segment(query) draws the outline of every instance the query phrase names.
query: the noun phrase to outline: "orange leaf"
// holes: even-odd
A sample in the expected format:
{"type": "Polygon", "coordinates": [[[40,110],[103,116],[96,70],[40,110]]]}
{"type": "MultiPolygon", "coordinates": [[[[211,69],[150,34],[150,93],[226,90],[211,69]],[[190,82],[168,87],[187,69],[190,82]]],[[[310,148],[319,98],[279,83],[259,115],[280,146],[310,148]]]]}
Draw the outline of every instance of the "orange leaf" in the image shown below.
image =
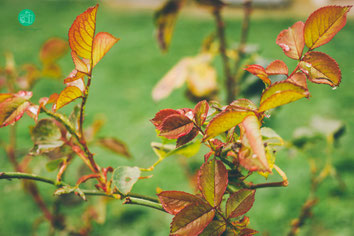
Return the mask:
{"type": "Polygon", "coordinates": [[[53,64],[56,60],[65,55],[66,51],[67,53],[68,46],[67,42],[62,39],[58,38],[51,38],[44,43],[40,51],[40,60],[41,60],[43,64],[47,65],[48,64],[53,64]]]}
{"type": "Polygon", "coordinates": [[[119,39],[106,32],[99,32],[95,37],[93,42],[92,61],[92,67],[94,67],[102,58],[112,47],[113,45],[119,41],[119,39]]]}
{"type": "Polygon", "coordinates": [[[68,86],[60,93],[56,101],[54,110],[57,110],[71,102],[76,99],[82,96],[82,92],[78,87],[74,86],[68,86]]]}
{"type": "Polygon", "coordinates": [[[276,43],[277,44],[282,48],[285,54],[286,55],[291,58],[296,60],[301,58],[303,50],[305,44],[304,39],[304,33],[303,31],[304,27],[304,23],[300,21],[298,22],[297,22],[292,26],[286,30],[281,31],[279,35],[277,36],[276,43]]]}
{"type": "Polygon", "coordinates": [[[94,38],[96,23],[96,16],[98,5],[89,8],[77,17],[69,30],[69,43],[72,51],[75,51],[78,56],[91,60],[92,52],[92,47],[94,38]]]}
{"type": "Polygon", "coordinates": [[[81,72],[76,70],[75,68],[69,75],[68,77],[64,79],[64,84],[66,84],[82,78],[83,78],[85,74],[81,72]]]}
{"type": "Polygon", "coordinates": [[[302,72],[298,72],[294,73],[291,77],[290,76],[287,80],[303,87],[307,89],[307,83],[306,79],[307,79],[306,75],[302,72]]]}
{"type": "Polygon", "coordinates": [[[262,94],[261,100],[260,103],[259,112],[261,112],[295,101],[304,97],[308,97],[309,93],[307,89],[302,87],[287,80],[284,81],[278,82],[277,82],[268,87],[262,94]]]}
{"type": "Polygon", "coordinates": [[[268,75],[267,73],[263,67],[259,65],[247,65],[247,68],[243,69],[245,70],[260,78],[268,87],[271,83],[270,78],[269,80],[268,75]]]}
{"type": "Polygon", "coordinates": [[[275,60],[269,64],[265,70],[268,75],[275,75],[282,74],[287,75],[288,73],[288,68],[286,64],[283,61],[279,60],[275,60]]]}
{"type": "Polygon", "coordinates": [[[300,62],[300,66],[303,71],[308,75],[310,81],[316,83],[320,83],[327,84],[333,87],[339,86],[341,79],[341,71],[336,61],[325,53],[312,51],[306,54],[305,55],[302,62],[300,62]]]}
{"type": "Polygon", "coordinates": [[[306,45],[309,49],[313,49],[318,47],[327,43],[343,28],[346,23],[346,16],[352,6],[328,6],[321,8],[316,11],[310,15],[305,24],[304,31],[304,36],[306,45]]]}

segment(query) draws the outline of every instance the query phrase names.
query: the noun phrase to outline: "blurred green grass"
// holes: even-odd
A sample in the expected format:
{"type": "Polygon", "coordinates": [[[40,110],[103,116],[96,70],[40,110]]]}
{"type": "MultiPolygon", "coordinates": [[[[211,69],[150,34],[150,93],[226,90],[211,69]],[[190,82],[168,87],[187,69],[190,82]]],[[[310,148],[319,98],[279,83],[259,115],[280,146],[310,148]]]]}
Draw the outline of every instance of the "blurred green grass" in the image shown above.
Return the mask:
{"type": "MultiPolygon", "coordinates": [[[[211,17],[198,17],[182,14],[178,22],[170,50],[167,54],[161,54],[154,39],[153,13],[149,11],[135,11],[116,8],[101,3],[97,17],[97,31],[107,31],[121,39],[96,67],[87,107],[86,124],[90,124],[96,115],[105,114],[107,122],[100,135],[118,137],[127,143],[134,157],[131,162],[98,148],[93,148],[98,163],[102,166],[138,165],[140,167],[148,167],[157,159],[149,146],[151,141],[158,141],[153,127],[149,121],[158,110],[165,108],[193,107],[192,103],[185,98],[183,88],[173,92],[169,98],[158,103],[154,103],[151,98],[151,90],[160,78],[182,57],[197,54],[200,43],[214,28],[214,23],[211,17]]],[[[354,228],[351,223],[354,218],[353,205],[353,173],[354,155],[351,151],[354,138],[353,76],[354,72],[353,59],[354,51],[353,42],[354,22],[348,22],[347,26],[326,46],[321,49],[335,58],[342,69],[343,79],[340,87],[333,92],[329,86],[321,85],[309,85],[312,96],[310,100],[305,99],[284,107],[268,122],[285,140],[289,140],[297,126],[307,126],[314,114],[341,120],[347,125],[347,131],[336,150],[334,162],[347,186],[347,191],[336,195],[337,183],[330,178],[319,189],[320,203],[315,207],[314,216],[303,229],[299,235],[350,235],[354,228]]],[[[75,17],[88,7],[94,5],[95,1],[61,1],[37,0],[33,1],[4,0],[0,1],[0,54],[9,51],[14,53],[17,64],[32,62],[39,65],[38,52],[40,47],[45,40],[53,36],[67,38],[67,32],[75,17]],[[31,27],[22,27],[17,20],[17,13],[26,8],[32,9],[36,15],[36,22],[31,27]]],[[[277,155],[277,163],[288,175],[290,185],[286,188],[262,189],[257,192],[255,205],[249,213],[252,228],[256,229],[265,235],[285,235],[289,228],[289,222],[298,215],[302,204],[307,197],[309,189],[309,168],[304,156],[300,154],[294,157],[289,157],[289,152],[283,151],[277,155]]],[[[107,213],[107,220],[104,225],[94,224],[93,235],[168,235],[170,216],[152,209],[132,206],[122,206],[120,201],[111,201],[107,213]]],[[[32,229],[32,224],[41,214],[30,197],[23,192],[19,181],[0,181],[0,235],[29,235],[32,229]]],[[[177,190],[192,191],[178,158],[171,158],[166,160],[153,171],[154,178],[140,181],[134,188],[134,192],[153,195],[157,186],[165,190],[177,190]]],[[[252,19],[251,24],[249,42],[258,44],[264,57],[272,59],[280,59],[289,62],[275,42],[276,37],[280,31],[291,26],[297,19],[268,19],[252,19]]],[[[49,80],[43,80],[35,87],[33,101],[61,90],[64,85],[60,82],[49,80]]],[[[25,117],[18,125],[18,137],[19,147],[24,151],[32,147],[27,126],[33,125],[33,121],[25,117]]],[[[88,204],[94,204],[95,198],[91,199],[77,207],[70,207],[64,211],[71,215],[71,221],[78,226],[81,221],[82,208],[88,204]]],[[[236,18],[227,20],[227,34],[234,42],[240,31],[240,21],[236,18]]],[[[33,162],[34,173],[54,177],[56,173],[45,173],[45,158],[38,157],[33,162]]],[[[48,203],[53,202],[53,187],[39,183],[41,192],[48,203]]],[[[72,71],[73,65],[69,54],[60,61],[65,75],[72,71]]],[[[0,171],[13,171],[1,149],[0,151],[0,171]]],[[[67,175],[69,180],[74,182],[78,175],[75,168],[79,166],[80,160],[75,160],[67,175]]],[[[0,132],[0,141],[7,141],[8,128],[2,128],[0,132]]],[[[39,235],[47,235],[48,226],[44,223],[39,229],[39,235]]],[[[202,153],[187,161],[198,163],[202,161],[202,153]]],[[[4,60],[1,56],[0,63],[4,65],[4,60]]]]}

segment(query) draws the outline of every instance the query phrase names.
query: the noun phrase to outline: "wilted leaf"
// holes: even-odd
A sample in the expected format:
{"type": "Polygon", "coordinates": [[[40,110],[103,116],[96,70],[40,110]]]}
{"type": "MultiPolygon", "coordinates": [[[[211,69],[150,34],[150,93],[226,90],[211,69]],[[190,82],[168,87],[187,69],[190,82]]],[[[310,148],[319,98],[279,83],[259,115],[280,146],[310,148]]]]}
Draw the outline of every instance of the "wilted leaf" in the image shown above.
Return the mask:
{"type": "Polygon", "coordinates": [[[300,21],[298,22],[297,22],[292,26],[286,30],[281,31],[279,35],[277,36],[276,43],[277,44],[282,48],[285,54],[286,55],[291,58],[296,60],[301,58],[303,50],[305,44],[304,37],[304,23],[300,21]]]}
{"type": "Polygon", "coordinates": [[[302,72],[298,72],[294,73],[291,77],[290,76],[287,80],[300,86],[304,87],[305,89],[309,88],[307,86],[307,79],[306,75],[302,72]]]}
{"type": "Polygon", "coordinates": [[[32,96],[32,92],[21,91],[17,93],[9,95],[10,94],[0,94],[0,128],[14,123],[21,118],[30,105],[30,102],[28,101],[32,96]]]}
{"type": "Polygon", "coordinates": [[[300,64],[301,69],[307,74],[310,81],[312,82],[321,84],[322,83],[327,84],[333,87],[339,86],[341,79],[341,71],[336,61],[325,53],[312,51],[306,54],[300,64]]]}
{"type": "Polygon", "coordinates": [[[130,154],[126,145],[121,141],[115,138],[111,138],[107,137],[109,138],[100,138],[98,141],[102,146],[110,150],[115,153],[122,155],[128,158],[131,158],[131,154],[130,154]]]}
{"type": "Polygon", "coordinates": [[[96,23],[96,16],[98,5],[89,8],[77,17],[69,30],[69,42],[71,49],[79,56],[91,60],[92,51],[92,47],[94,38],[96,23]]]}
{"type": "Polygon", "coordinates": [[[214,117],[209,123],[205,131],[204,141],[208,140],[228,130],[242,122],[244,118],[255,113],[249,111],[234,109],[226,109],[214,117]]]}
{"type": "Polygon", "coordinates": [[[82,92],[78,87],[74,86],[69,86],[65,88],[64,89],[59,95],[56,101],[55,106],[55,110],[57,110],[68,104],[78,98],[82,96],[82,92]]]}
{"type": "Polygon", "coordinates": [[[169,116],[165,119],[164,120],[161,125],[161,131],[159,135],[165,137],[169,139],[175,139],[187,134],[191,131],[194,125],[192,121],[186,116],[181,114],[174,114],[176,115],[171,115],[169,116]]]}
{"type": "Polygon", "coordinates": [[[159,128],[160,130],[162,122],[168,117],[168,116],[176,114],[180,114],[181,113],[177,111],[172,109],[165,109],[161,110],[157,113],[156,114],[154,118],[150,120],[158,130],[159,128]]]}
{"type": "Polygon", "coordinates": [[[137,167],[129,167],[125,166],[123,167],[119,167],[114,170],[113,175],[113,184],[117,187],[120,192],[124,194],[128,194],[131,190],[133,186],[138,180],[140,176],[141,172],[139,168],[137,167]]]}
{"type": "Polygon", "coordinates": [[[37,122],[40,110],[40,107],[37,105],[32,104],[27,108],[26,113],[28,115],[37,122]]]}
{"type": "Polygon", "coordinates": [[[185,135],[182,136],[177,139],[176,148],[177,146],[177,148],[182,146],[182,145],[186,144],[191,141],[198,135],[199,131],[197,128],[193,127],[190,132],[185,135]]]}
{"type": "Polygon", "coordinates": [[[248,212],[251,208],[252,207],[255,200],[255,190],[243,189],[240,190],[232,194],[227,201],[226,206],[226,216],[229,218],[233,218],[238,217],[248,212]]]}
{"type": "Polygon", "coordinates": [[[259,65],[249,65],[243,70],[245,70],[260,78],[268,87],[271,83],[271,81],[268,77],[268,75],[267,73],[263,67],[259,65]]]}
{"type": "Polygon", "coordinates": [[[256,115],[250,115],[243,120],[241,124],[250,146],[253,152],[252,158],[257,159],[258,159],[262,166],[261,170],[270,172],[269,166],[267,160],[263,142],[262,139],[260,127],[260,123],[256,115]]]}
{"type": "Polygon", "coordinates": [[[93,41],[92,62],[92,68],[100,61],[107,52],[111,49],[113,45],[119,41],[119,39],[106,32],[99,32],[95,37],[93,41]]]}
{"type": "Polygon", "coordinates": [[[300,86],[289,81],[281,81],[273,84],[266,89],[262,94],[260,103],[259,112],[262,112],[288,103],[293,102],[300,99],[304,97],[308,97],[309,93],[307,89],[300,86]]]}
{"type": "Polygon", "coordinates": [[[162,51],[166,51],[168,48],[170,44],[172,37],[178,13],[185,1],[183,0],[167,0],[162,6],[161,8],[156,11],[155,16],[155,24],[157,28],[157,40],[162,51]]]}
{"type": "Polygon", "coordinates": [[[55,120],[51,119],[41,119],[43,120],[39,120],[35,127],[33,128],[31,133],[32,135],[32,139],[34,143],[34,147],[32,151],[33,153],[39,155],[37,154],[48,152],[54,149],[63,145],[64,141],[62,140],[62,136],[60,128],[56,124],[55,120]]]}
{"type": "Polygon", "coordinates": [[[215,211],[212,207],[207,204],[203,203],[197,204],[192,204],[186,207],[177,214],[173,219],[171,225],[170,231],[171,235],[176,235],[195,236],[202,232],[205,227],[212,221],[215,215],[215,211]]]}
{"type": "Polygon", "coordinates": [[[211,160],[203,164],[198,174],[198,185],[200,190],[204,197],[210,205],[214,207],[220,204],[228,183],[228,173],[223,163],[219,160],[211,159],[211,160]]]}
{"type": "Polygon", "coordinates": [[[85,195],[83,191],[77,187],[75,186],[73,187],[66,185],[56,190],[54,193],[55,196],[60,196],[64,194],[75,193],[84,200],[86,201],[87,200],[85,195]]]}
{"type": "Polygon", "coordinates": [[[204,101],[201,101],[195,106],[194,111],[194,118],[197,126],[201,127],[204,123],[207,117],[208,112],[209,110],[209,106],[207,101],[206,100],[202,100],[204,101]]]}
{"type": "Polygon", "coordinates": [[[200,203],[201,199],[191,194],[185,192],[177,191],[164,191],[158,194],[159,199],[162,204],[163,208],[169,213],[173,215],[175,215],[178,213],[187,206],[191,204],[200,203]]]}
{"type": "Polygon", "coordinates": [[[212,222],[208,224],[208,225],[199,236],[220,236],[226,229],[226,225],[225,221],[215,220],[212,221],[212,222]]]}
{"type": "Polygon", "coordinates": [[[309,49],[313,49],[318,47],[327,43],[343,28],[346,23],[346,18],[347,14],[351,8],[351,6],[327,6],[319,9],[312,13],[305,23],[304,32],[305,43],[309,49]]]}
{"type": "Polygon", "coordinates": [[[43,45],[40,51],[40,58],[41,62],[45,65],[53,64],[60,58],[65,55],[68,49],[68,44],[65,40],[58,38],[49,38],[43,45]]]}
{"type": "Polygon", "coordinates": [[[269,64],[265,70],[268,75],[276,75],[281,74],[288,75],[288,68],[286,64],[283,61],[279,60],[275,60],[269,64]]]}

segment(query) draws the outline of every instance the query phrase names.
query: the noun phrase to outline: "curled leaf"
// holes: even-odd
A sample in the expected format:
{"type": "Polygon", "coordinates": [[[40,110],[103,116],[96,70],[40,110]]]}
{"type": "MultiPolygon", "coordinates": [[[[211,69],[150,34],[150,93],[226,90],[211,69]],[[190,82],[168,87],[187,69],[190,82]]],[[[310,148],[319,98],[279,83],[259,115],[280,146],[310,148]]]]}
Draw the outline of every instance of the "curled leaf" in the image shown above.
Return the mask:
{"type": "Polygon", "coordinates": [[[260,78],[268,87],[271,83],[271,82],[266,71],[262,66],[258,65],[249,65],[243,70],[245,70],[260,78]]]}
{"type": "Polygon", "coordinates": [[[300,63],[300,66],[303,72],[307,74],[310,81],[316,83],[323,84],[327,84],[333,87],[339,86],[341,80],[342,74],[341,76],[341,71],[336,61],[325,53],[312,51],[306,54],[303,59],[300,63]]]}
{"type": "Polygon", "coordinates": [[[352,6],[327,6],[319,9],[312,13],[305,23],[304,32],[305,43],[309,49],[313,49],[318,47],[327,43],[343,28],[346,23],[346,17],[348,13],[352,6]]]}

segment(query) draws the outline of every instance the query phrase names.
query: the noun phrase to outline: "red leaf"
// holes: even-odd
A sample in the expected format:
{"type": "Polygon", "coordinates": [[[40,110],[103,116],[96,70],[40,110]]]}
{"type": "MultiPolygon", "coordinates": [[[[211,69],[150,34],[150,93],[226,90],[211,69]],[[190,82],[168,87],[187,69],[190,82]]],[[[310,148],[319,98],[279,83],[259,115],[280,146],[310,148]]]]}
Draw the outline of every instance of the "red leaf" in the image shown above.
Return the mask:
{"type": "Polygon", "coordinates": [[[191,131],[189,133],[178,138],[177,141],[176,148],[177,148],[191,141],[192,140],[198,135],[199,131],[197,128],[193,127],[191,131]]]}
{"type": "Polygon", "coordinates": [[[227,201],[226,206],[226,214],[227,218],[233,218],[238,217],[248,212],[251,208],[252,207],[255,200],[255,190],[242,189],[232,194],[227,201]]]}
{"type": "Polygon", "coordinates": [[[201,127],[204,123],[207,117],[208,112],[209,108],[208,102],[205,100],[203,100],[196,105],[194,109],[194,115],[195,121],[197,126],[201,127]]]}
{"type": "Polygon", "coordinates": [[[164,120],[165,119],[169,116],[175,114],[179,114],[181,113],[177,111],[172,109],[164,109],[162,110],[161,110],[157,113],[156,114],[154,118],[150,120],[155,126],[156,128],[160,130],[161,129],[161,125],[164,120]]]}
{"type": "Polygon", "coordinates": [[[343,28],[346,23],[346,17],[348,13],[352,6],[327,6],[319,9],[312,13],[305,23],[304,32],[305,43],[309,49],[313,49],[318,47],[327,43],[343,28]]]}
{"type": "Polygon", "coordinates": [[[159,199],[162,204],[163,208],[169,213],[173,215],[175,215],[181,211],[183,209],[191,204],[201,202],[201,199],[191,194],[185,192],[177,191],[164,191],[157,195],[159,199]]]}
{"type": "Polygon", "coordinates": [[[213,159],[203,164],[198,174],[198,185],[201,192],[204,197],[210,205],[214,207],[219,205],[221,202],[228,183],[228,173],[223,163],[219,160],[213,159]]]}
{"type": "Polygon", "coordinates": [[[245,70],[260,78],[268,87],[271,83],[270,78],[269,80],[268,75],[267,73],[263,67],[259,65],[248,65],[247,68],[243,69],[245,70]]]}
{"type": "Polygon", "coordinates": [[[215,211],[212,207],[207,204],[201,202],[197,204],[192,204],[186,207],[177,214],[173,219],[171,225],[170,231],[171,235],[188,236],[195,236],[202,232],[207,225],[212,221],[215,215],[215,211]]]}
{"type": "Polygon", "coordinates": [[[252,229],[246,228],[242,230],[241,229],[240,236],[251,236],[258,233],[258,231],[252,229]]]}
{"type": "Polygon", "coordinates": [[[265,70],[268,75],[275,75],[282,74],[287,75],[288,73],[288,68],[286,64],[283,61],[279,60],[275,60],[269,64],[265,70]]]}
{"type": "Polygon", "coordinates": [[[342,77],[340,68],[335,60],[326,54],[321,52],[312,51],[306,54],[305,55],[300,63],[301,70],[308,75],[309,80],[312,82],[322,84],[327,84],[333,87],[339,86],[342,77]]]}
{"type": "Polygon", "coordinates": [[[186,116],[181,114],[176,114],[168,116],[166,119],[164,119],[161,125],[161,131],[159,135],[165,137],[169,139],[176,139],[180,137],[189,133],[192,129],[194,125],[192,121],[186,116]]]}
{"type": "Polygon", "coordinates": [[[304,23],[300,21],[298,22],[297,22],[292,26],[286,30],[281,31],[276,40],[276,44],[278,44],[283,50],[285,54],[286,55],[291,58],[296,60],[301,58],[303,50],[305,44],[304,39],[304,23]]]}
{"type": "Polygon", "coordinates": [[[212,222],[208,224],[208,225],[199,236],[220,236],[226,229],[226,222],[224,221],[217,220],[213,220],[212,222]]]}

